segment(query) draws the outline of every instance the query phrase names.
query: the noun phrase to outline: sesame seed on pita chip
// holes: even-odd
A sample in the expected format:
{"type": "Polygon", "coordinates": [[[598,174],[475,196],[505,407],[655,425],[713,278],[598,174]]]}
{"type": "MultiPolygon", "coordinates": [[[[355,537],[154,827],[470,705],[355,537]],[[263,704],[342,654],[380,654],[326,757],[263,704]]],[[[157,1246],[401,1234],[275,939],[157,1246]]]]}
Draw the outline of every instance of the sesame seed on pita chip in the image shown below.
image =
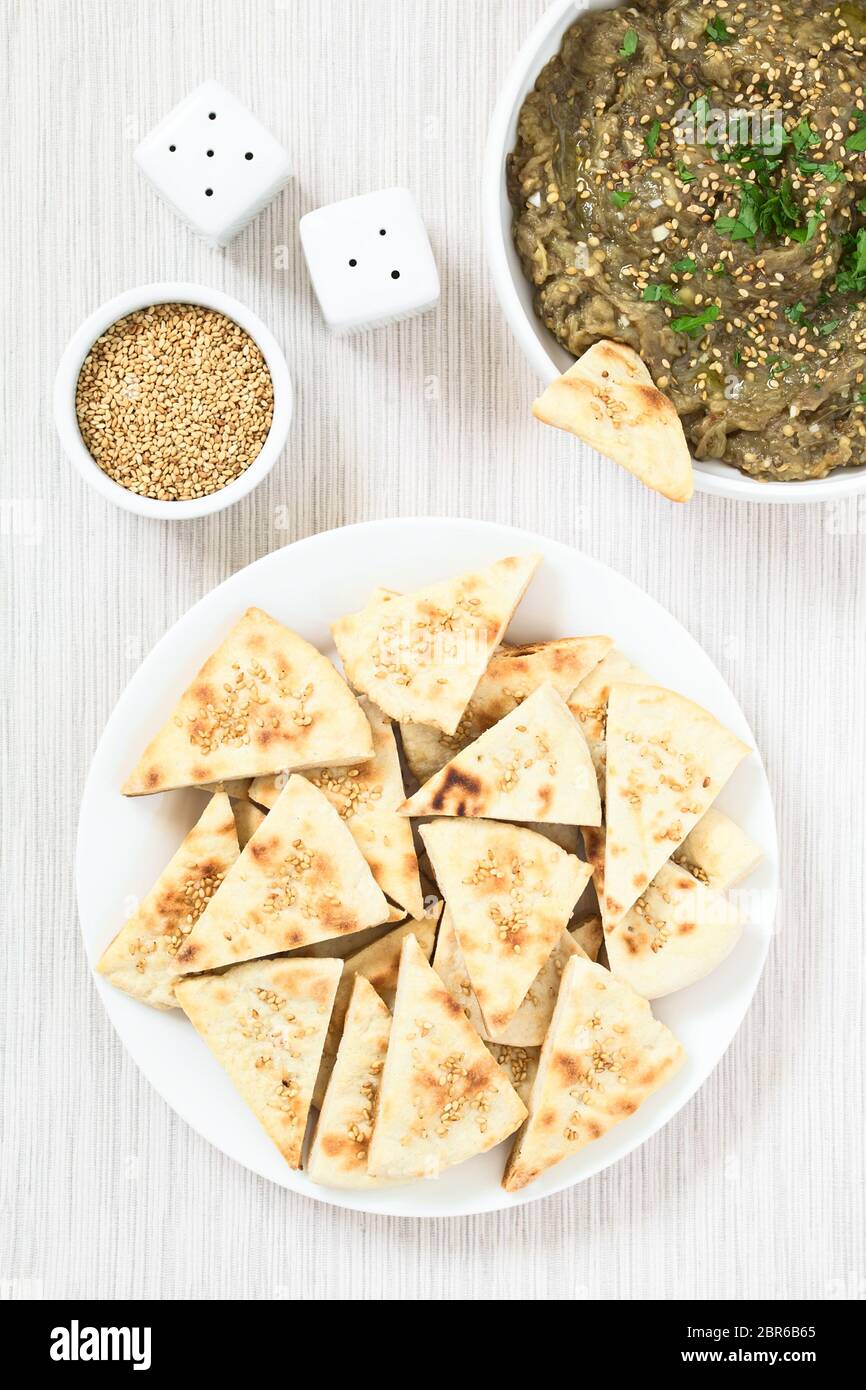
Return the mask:
{"type": "Polygon", "coordinates": [[[439,889],[449,907],[465,965],[484,1020],[487,1036],[501,1038],[568,924],[575,905],[590,877],[590,866],[573,855],[567,854],[549,839],[522,827],[487,820],[437,820],[419,828],[436,876],[439,889]]]}
{"type": "Polygon", "coordinates": [[[576,955],[566,964],[557,1002],[542,1051],[529,1102],[529,1115],[518,1135],[506,1166],[502,1187],[517,1192],[560,1161],[575,1154],[635,1112],[646,1099],[676,1073],[686,1057],[681,1046],[667,1028],[653,1017],[649,1003],[602,967],[576,955]]]}
{"type": "Polygon", "coordinates": [[[572,433],[606,457],[623,466],[649,488],[676,502],[687,502],[693,494],[693,471],[691,457],[683,427],[672,401],[658,389],[641,357],[626,345],[602,339],[591,346],[567,371],[553,382],[533,404],[533,415],[544,423],[572,433]]]}
{"type": "Polygon", "coordinates": [[[389,907],[349,831],[326,797],[301,776],[294,775],[223,881],[178,955],[178,967],[187,973],[211,970],[246,959],[292,950],[334,937],[343,937],[388,920],[389,907]]]}
{"type": "Polygon", "coordinates": [[[177,984],[178,1003],[292,1169],[299,1168],[313,1088],[342,963],[331,959],[254,960],[221,973],[190,977],[177,984]]]}
{"type": "Polygon", "coordinates": [[[549,684],[565,699],[578,687],[612,647],[612,639],[605,635],[558,639],[520,646],[503,646],[494,653],[465,710],[454,734],[448,736],[432,726],[410,723],[401,724],[402,743],[409,767],[419,782],[424,783],[465,747],[502,719],[543,684],[549,684]]]}
{"type": "Polygon", "coordinates": [[[368,1169],[373,1176],[395,1178],[432,1177],[444,1169],[490,1149],[514,1132],[527,1114],[525,1106],[427,960],[413,935],[404,939],[387,1054],[376,1101],[373,1134],[369,1148],[368,1169]]]}
{"type": "Polygon", "coordinates": [[[486,568],[400,596],[375,595],[363,610],[336,621],[331,630],[349,682],[395,720],[432,725],[449,735],[454,733],[468,703],[538,565],[539,555],[507,556],[486,568]]]}
{"type": "Polygon", "coordinates": [[[307,642],[258,608],[250,608],[200,669],[122,787],[124,795],[137,796],[190,785],[217,783],[273,772],[283,768],[302,769],[360,761],[373,755],[371,728],[354,696],[332,663],[307,642]]]}
{"type": "Polygon", "coordinates": [[[586,742],[566,703],[551,685],[542,685],[506,716],[451,760],[400,807],[403,815],[420,816],[437,815],[560,824],[598,824],[602,816],[596,776],[586,742]]]}
{"type": "Polygon", "coordinates": [[[182,973],[177,957],[226,874],[239,857],[239,843],[231,805],[225,792],[212,795],[202,815],[187,835],[156,883],[104,951],[95,969],[116,987],[154,1007],[168,1009],[177,1007],[173,986],[182,973]]]}
{"type": "Polygon", "coordinates": [[[657,687],[614,685],[609,694],[606,735],[606,831],[603,920],[606,929],[624,916],[663,865],[695,826],[750,749],[710,713],[677,693],[657,687]]]}

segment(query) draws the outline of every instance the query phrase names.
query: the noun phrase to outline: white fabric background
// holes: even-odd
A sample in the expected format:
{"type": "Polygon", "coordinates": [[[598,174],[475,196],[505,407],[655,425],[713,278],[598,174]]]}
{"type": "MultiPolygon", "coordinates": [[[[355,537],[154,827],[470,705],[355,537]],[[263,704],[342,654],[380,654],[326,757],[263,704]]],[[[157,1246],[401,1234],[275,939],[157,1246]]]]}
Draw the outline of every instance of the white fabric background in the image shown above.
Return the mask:
{"type": "Polygon", "coordinates": [[[866,649],[866,512],[762,508],[700,498],[678,511],[528,417],[535,384],[498,311],[483,261],[478,189],[483,138],[498,85],[544,0],[75,0],[6,0],[1,263],[5,284],[2,446],[4,967],[0,974],[3,1068],[0,1294],[41,1290],[47,1296],[419,1299],[863,1296],[866,1291],[863,1180],[863,887],[866,649]],[[757,999],[734,1045],[700,1094],[664,1132],[616,1168],[568,1193],[510,1213],[426,1224],[341,1213],[265,1184],[211,1150],[172,1114],[126,1059],[93,991],[76,922],[72,856],[82,780],[105,719],[144,652],[189,605],[227,575],[277,546],[344,522],[420,512],[510,521],[577,545],[629,575],[674,612],[705,646],[735,689],[760,740],[777,800],[785,876],[777,936],[757,999]],[[50,382],[64,342],[95,305],[124,288],[156,279],[198,279],[238,295],[262,315],[283,343],[297,382],[297,414],[286,453],[267,484],[232,511],[202,522],[160,525],[118,512],[85,489],[59,452],[50,416],[50,382]],[[212,74],[249,102],[293,153],[293,184],[224,254],[206,249],[153,195],[132,166],[134,142],[190,88],[212,74]],[[417,190],[444,277],[442,307],[423,319],[343,342],[325,335],[301,262],[296,219],[315,205],[396,181],[417,190]]]}

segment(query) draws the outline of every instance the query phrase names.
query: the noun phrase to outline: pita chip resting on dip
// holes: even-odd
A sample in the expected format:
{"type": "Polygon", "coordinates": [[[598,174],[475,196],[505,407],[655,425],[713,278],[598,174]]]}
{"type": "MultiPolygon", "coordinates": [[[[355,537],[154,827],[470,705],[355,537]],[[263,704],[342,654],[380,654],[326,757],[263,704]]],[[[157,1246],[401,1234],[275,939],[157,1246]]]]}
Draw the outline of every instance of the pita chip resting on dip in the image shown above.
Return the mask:
{"type": "Polygon", "coordinates": [[[655,387],[651,375],[638,354],[622,344],[603,339],[592,345],[568,371],[554,381],[533,405],[533,415],[542,422],[570,432],[628,470],[644,484],[672,501],[685,502],[692,497],[693,479],[691,458],[680,418],[670,399],[655,387]]]}

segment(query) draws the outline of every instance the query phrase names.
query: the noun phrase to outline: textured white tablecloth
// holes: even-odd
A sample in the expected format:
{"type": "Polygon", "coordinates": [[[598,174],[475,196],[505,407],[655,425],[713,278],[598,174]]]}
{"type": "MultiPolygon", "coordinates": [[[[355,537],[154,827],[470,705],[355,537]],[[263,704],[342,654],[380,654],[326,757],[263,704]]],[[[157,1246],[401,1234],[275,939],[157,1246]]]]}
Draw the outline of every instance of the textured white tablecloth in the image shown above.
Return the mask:
{"type": "Polygon", "coordinates": [[[147,1298],[452,1299],[861,1296],[866,1292],[863,1179],[864,810],[866,655],[866,544],[855,510],[761,508],[700,498],[678,511],[528,417],[536,384],[505,326],[483,264],[478,175],[488,118],[511,57],[543,7],[542,0],[140,0],[5,0],[2,234],[4,368],[2,430],[4,968],[0,974],[3,1056],[0,1294],[147,1298]],[[783,850],[783,890],[777,935],[757,998],[735,1043],[701,1092],[667,1129],[613,1170],[563,1195],[500,1215],[426,1223],[353,1215],[273,1188],[214,1152],[169,1111],[124,1055],[92,987],[76,920],[72,857],[81,785],[105,719],[143,654],[190,604],[238,567],[301,536],[361,519],[420,512],[512,521],[581,547],[625,573],[671,609],[709,651],[739,696],[758,738],[775,792],[783,850]],[[202,522],[160,525],[118,512],[85,489],[62,456],[51,425],[50,388],[61,346],[93,306],[126,287],[157,279],[191,279],[225,288],[258,310],[284,345],[297,385],[297,412],[287,451],[266,485],[233,510],[202,522]],[[222,254],[205,248],[152,194],[132,165],[134,142],[191,87],[214,75],[249,103],[291,150],[296,175],[288,191],[222,254]],[[321,203],[399,181],[417,190],[444,278],[441,308],[422,319],[352,340],[330,340],[314,305],[297,241],[298,215],[321,203]]]}

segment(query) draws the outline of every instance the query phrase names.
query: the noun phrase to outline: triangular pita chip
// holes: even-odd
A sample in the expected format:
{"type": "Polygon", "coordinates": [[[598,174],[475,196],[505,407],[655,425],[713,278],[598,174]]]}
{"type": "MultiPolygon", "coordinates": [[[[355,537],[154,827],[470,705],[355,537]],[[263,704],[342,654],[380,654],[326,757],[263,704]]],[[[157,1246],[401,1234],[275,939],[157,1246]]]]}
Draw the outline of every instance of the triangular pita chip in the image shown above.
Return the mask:
{"type": "Polygon", "coordinates": [[[465,964],[490,1037],[500,1039],[533,982],[553,950],[590,875],[590,866],[566,853],[548,839],[521,827],[488,821],[438,820],[420,828],[441,891],[450,909],[465,964]]]}
{"type": "Polygon", "coordinates": [[[602,340],[592,345],[567,372],[554,381],[533,404],[533,414],[541,421],[574,434],[609,459],[619,463],[651,489],[678,503],[690,500],[693,490],[692,462],[682,423],[671,400],[655,387],[650,374],[639,355],[630,348],[617,342],[602,340]]]}
{"type": "Polygon", "coordinates": [[[541,1048],[539,1046],[525,1047],[489,1042],[486,1045],[493,1058],[505,1073],[524,1105],[528,1107],[532,1087],[538,1068],[541,1048]]]}
{"type": "Polygon", "coordinates": [[[655,999],[691,985],[715,969],[737,944],[742,932],[741,916],[735,905],[670,861],[661,867],[649,886],[625,916],[606,931],[605,940],[610,971],[648,999],[655,999]]]}
{"type": "Polygon", "coordinates": [[[762,851],[737,825],[721,812],[711,806],[672,856],[674,862],[707,886],[721,892],[739,882],[753,871],[763,858],[762,851]]]}
{"type": "Polygon", "coordinates": [[[605,792],[605,747],[607,706],[611,684],[637,683],[643,685],[652,683],[644,673],[625,658],[617,649],[612,649],[573,692],[567,700],[568,706],[579,723],[589,748],[597,774],[600,793],[603,801],[605,792]]]}
{"type": "Polygon", "coordinates": [[[243,850],[252,836],[266,818],[266,812],[248,800],[235,802],[233,811],[240,849],[243,850]]]}
{"type": "MultiPolygon", "coordinates": [[[[362,699],[361,704],[372,731],[374,754],[371,760],[346,767],[324,769],[304,774],[328,799],[345,821],[382,891],[406,911],[417,917],[423,915],[423,901],[416,854],[411,829],[396,811],[405,797],[397,747],[391,723],[372,702],[362,699]]],[[[286,780],[286,773],[256,779],[250,789],[251,799],[261,805],[272,806],[286,780]]]]}
{"type": "Polygon", "coordinates": [[[563,931],[558,942],[532,983],[518,1010],[497,1039],[490,1038],[467,971],[449,908],[445,907],[437,939],[433,966],[482,1039],[522,1047],[540,1045],[543,1041],[554,1007],[564,966],[571,954],[582,954],[582,948],[568,931],[563,931]]]}
{"type": "Polygon", "coordinates": [[[494,653],[465,710],[454,734],[449,736],[430,726],[408,723],[400,726],[403,746],[410,769],[420,782],[425,782],[457,753],[506,716],[542,684],[551,684],[563,698],[567,698],[612,647],[612,639],[604,635],[551,640],[531,645],[503,647],[494,653]]]}
{"type": "Polygon", "coordinates": [[[338,960],[256,960],[219,974],[186,978],[176,986],[179,1004],[292,1169],[300,1168],[302,1148],[313,1088],[332,1004],[342,967],[338,960]]]}
{"type": "Polygon", "coordinates": [[[178,954],[197,921],[240,853],[231,805],[225,793],[214,794],[196,825],[191,829],[159,879],[105,951],[95,968],[115,986],[155,1007],[167,1009],[177,1007],[173,985],[182,972],[177,963],[178,954]]]}
{"type": "Polygon", "coordinates": [[[611,689],[608,705],[607,732],[605,898],[604,928],[621,919],[699,820],[750,749],[704,709],[670,690],[621,684],[611,689]]]}
{"type": "Polygon", "coordinates": [[[493,1147],[516,1130],[527,1112],[524,1105],[425,957],[413,935],[404,939],[389,1045],[377,1100],[368,1166],[374,1176],[404,1178],[431,1176],[493,1147]]]}
{"type": "Polygon", "coordinates": [[[333,937],[345,936],[387,920],[388,906],[348,830],[328,800],[303,777],[293,776],[259,829],[253,835],[178,955],[178,965],[186,972],[209,970],[247,959],[293,949],[333,937]]]}
{"type": "Polygon", "coordinates": [[[601,819],[601,806],[593,763],[580,728],[561,696],[549,685],[544,685],[449,762],[400,808],[403,814],[415,816],[446,815],[561,824],[598,824],[601,819]]]}
{"type": "Polygon", "coordinates": [[[567,964],[553,1017],[544,1043],[529,1106],[530,1114],[516,1141],[506,1167],[502,1185],[509,1191],[519,1190],[555,1164],[576,1153],[636,1111],[651,1094],[674,1075],[684,1060],[684,1050],[665,1026],[653,1018],[648,1002],[604,969],[582,957],[573,957],[567,964]]]}
{"type": "Polygon", "coordinates": [[[318,1184],[343,1188],[361,1188],[381,1185],[389,1180],[371,1177],[367,1167],[368,1149],[373,1127],[373,1114],[388,1045],[391,1022],[390,1012],[371,985],[362,975],[355,975],[340,1045],[311,1144],[306,1167],[307,1177],[318,1184]]]}
{"type": "Polygon", "coordinates": [[[538,555],[511,556],[477,571],[372,605],[339,620],[332,628],[336,645],[349,681],[393,719],[432,725],[446,733],[453,733],[538,564],[538,555]]]}
{"type": "Polygon", "coordinates": [[[364,975],[390,1009],[394,1002],[403,940],[409,934],[414,934],[426,958],[431,955],[442,903],[435,903],[425,918],[411,920],[380,937],[374,942],[345,958],[344,970],[336,996],[326,1038],[319,1075],[315,1086],[313,1104],[320,1106],[336,1055],[355,975],[364,975]]]}
{"type": "Polygon", "coordinates": [[[593,961],[597,960],[603,939],[603,930],[601,919],[595,915],[584,919],[568,929],[569,933],[585,955],[593,961]]]}
{"type": "Polygon", "coordinates": [[[371,731],[359,704],[331,662],[306,641],[256,607],[248,610],[197,674],[123,786],[124,795],[142,795],[189,785],[198,785],[269,773],[282,768],[311,768],[351,762],[372,756],[371,731]]]}

